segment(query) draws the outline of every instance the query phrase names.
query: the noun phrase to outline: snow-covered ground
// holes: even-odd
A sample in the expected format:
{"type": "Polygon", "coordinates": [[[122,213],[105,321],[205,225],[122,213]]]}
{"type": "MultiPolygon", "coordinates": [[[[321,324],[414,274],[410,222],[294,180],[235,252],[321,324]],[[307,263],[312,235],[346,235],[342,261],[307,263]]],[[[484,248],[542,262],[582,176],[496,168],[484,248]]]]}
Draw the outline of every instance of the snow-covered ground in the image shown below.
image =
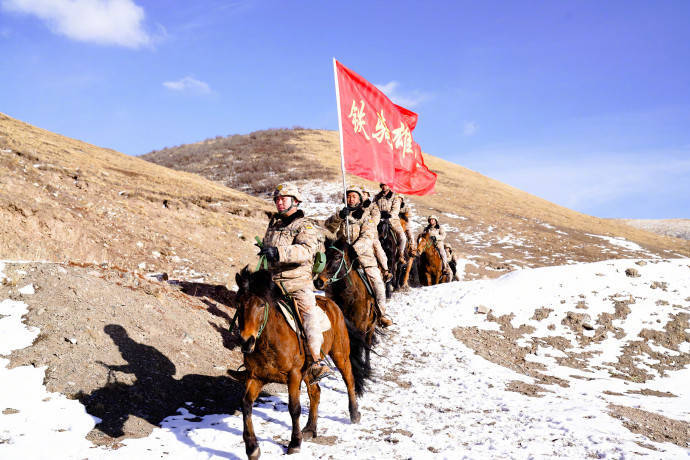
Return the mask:
{"type": "MultiPolygon", "coordinates": [[[[557,456],[569,458],[689,458],[690,450],[668,443],[657,443],[627,430],[620,421],[608,415],[608,403],[637,407],[685,422],[690,421],[690,370],[668,371],[643,384],[612,378],[607,371],[624,344],[636,338],[641,329],[661,329],[674,313],[690,311],[690,259],[648,260],[646,265],[635,265],[630,259],[516,271],[497,279],[453,283],[396,294],[388,309],[396,322],[377,349],[379,355],[373,358],[378,378],[359,401],[362,419],[359,425],[350,425],[343,383],[337,378],[322,383],[318,442],[304,441],[301,452],[291,458],[546,458],[557,456]],[[603,312],[614,313],[614,299],[634,299],[630,314],[614,323],[626,332],[621,336],[610,333],[603,342],[584,347],[595,354],[586,369],[565,368],[554,362],[559,350],[541,347],[528,359],[548,364],[544,373],[566,379],[570,386],[546,385],[548,391],[538,398],[506,390],[506,383],[517,380],[534,384],[534,379],[481,358],[453,336],[454,328],[474,326],[489,331],[498,329],[498,324],[475,310],[480,305],[490,308],[494,317],[514,313],[513,326],[527,324],[536,328],[528,337],[562,336],[577,348],[576,336],[560,320],[582,300],[592,318],[603,312]],[[678,397],[664,398],[627,393],[644,388],[671,392],[678,397]],[[536,308],[549,308],[554,311],[542,321],[532,318],[536,308]],[[640,277],[627,277],[624,270],[634,265],[640,277]],[[653,282],[666,283],[667,289],[650,287],[653,282]]],[[[192,408],[180,408],[179,415],[167,418],[148,438],[126,439],[116,451],[93,446],[83,438],[97,421],[77,402],[46,391],[41,382],[46,368],[19,367],[9,370],[7,359],[0,359],[0,458],[132,459],[137,458],[244,458],[241,415],[220,414],[196,418],[192,408]]],[[[262,398],[254,408],[254,424],[264,458],[282,458],[291,431],[286,395],[262,398]]],[[[0,355],[7,355],[10,349],[28,346],[39,331],[27,329],[20,320],[32,297],[27,293],[23,301],[5,300],[0,302],[0,355]]],[[[688,353],[688,341],[675,350],[654,346],[666,353],[688,353]]],[[[308,401],[303,391],[301,424],[305,424],[308,401]]]]}

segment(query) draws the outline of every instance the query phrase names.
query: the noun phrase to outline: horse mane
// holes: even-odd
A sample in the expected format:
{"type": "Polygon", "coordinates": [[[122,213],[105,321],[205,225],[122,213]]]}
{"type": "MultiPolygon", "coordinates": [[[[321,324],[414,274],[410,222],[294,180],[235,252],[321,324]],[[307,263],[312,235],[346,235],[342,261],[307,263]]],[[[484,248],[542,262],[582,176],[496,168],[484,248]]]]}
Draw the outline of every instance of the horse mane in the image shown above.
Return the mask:
{"type": "Polygon", "coordinates": [[[279,287],[272,279],[272,275],[269,270],[262,269],[254,272],[253,273],[247,264],[236,276],[236,280],[238,287],[238,292],[245,292],[270,300],[279,298],[283,295],[279,287]]]}

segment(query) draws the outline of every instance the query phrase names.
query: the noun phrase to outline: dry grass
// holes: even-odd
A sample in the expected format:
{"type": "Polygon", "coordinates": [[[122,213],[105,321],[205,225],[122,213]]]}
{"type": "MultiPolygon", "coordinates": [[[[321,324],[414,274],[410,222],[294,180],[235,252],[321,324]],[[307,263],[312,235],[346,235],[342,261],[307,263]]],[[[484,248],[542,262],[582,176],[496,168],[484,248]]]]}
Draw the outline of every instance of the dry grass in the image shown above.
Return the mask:
{"type": "Polygon", "coordinates": [[[214,181],[222,183],[229,187],[245,191],[256,196],[263,196],[272,191],[278,183],[301,179],[324,178],[320,166],[298,151],[289,141],[299,136],[304,130],[296,127],[291,130],[285,129],[272,129],[254,132],[247,135],[235,135],[210,139],[195,143],[166,148],[143,155],[143,159],[174,169],[196,173],[214,181]]]}

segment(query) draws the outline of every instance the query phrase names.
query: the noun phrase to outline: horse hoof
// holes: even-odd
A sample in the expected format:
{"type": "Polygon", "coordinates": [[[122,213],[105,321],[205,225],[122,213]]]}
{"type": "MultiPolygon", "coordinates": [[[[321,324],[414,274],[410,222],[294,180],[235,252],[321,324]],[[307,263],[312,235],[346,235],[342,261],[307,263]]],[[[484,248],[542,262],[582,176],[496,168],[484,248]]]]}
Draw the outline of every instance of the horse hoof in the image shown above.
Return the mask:
{"type": "Polygon", "coordinates": [[[350,416],[351,423],[356,424],[360,423],[361,415],[358,411],[353,413],[350,416]]]}
{"type": "Polygon", "coordinates": [[[314,429],[309,428],[305,428],[302,432],[303,440],[307,440],[312,439],[317,437],[316,430],[314,429]]]}
{"type": "Polygon", "coordinates": [[[261,453],[259,448],[258,446],[251,452],[253,453],[248,454],[248,456],[249,460],[258,460],[260,456],[260,452],[261,453]]]}
{"type": "Polygon", "coordinates": [[[300,451],[300,447],[298,446],[296,447],[289,447],[287,453],[289,455],[293,454],[301,452],[300,451]]]}

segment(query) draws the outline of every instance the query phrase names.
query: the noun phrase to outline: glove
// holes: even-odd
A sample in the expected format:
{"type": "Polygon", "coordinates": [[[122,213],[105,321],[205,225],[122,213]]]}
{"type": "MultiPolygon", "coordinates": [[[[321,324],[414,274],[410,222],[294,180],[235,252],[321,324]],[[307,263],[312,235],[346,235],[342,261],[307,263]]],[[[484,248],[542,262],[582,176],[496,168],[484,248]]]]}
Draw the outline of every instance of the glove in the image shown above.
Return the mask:
{"type": "Polygon", "coordinates": [[[350,209],[347,207],[343,207],[339,212],[339,216],[341,219],[345,219],[350,212],[350,209]]]}
{"type": "Polygon", "coordinates": [[[437,240],[436,236],[431,236],[431,240],[435,245],[437,241],[437,240]]]}
{"type": "Polygon", "coordinates": [[[258,254],[260,256],[265,256],[268,261],[270,262],[274,262],[278,261],[279,257],[278,249],[276,247],[272,246],[263,246],[260,250],[258,254]]]}
{"type": "Polygon", "coordinates": [[[388,219],[392,216],[391,215],[389,212],[385,211],[381,211],[381,218],[384,219],[388,219]]]}
{"type": "Polygon", "coordinates": [[[361,219],[362,215],[363,217],[364,210],[361,208],[359,208],[352,212],[352,216],[356,219],[361,219]]]}

